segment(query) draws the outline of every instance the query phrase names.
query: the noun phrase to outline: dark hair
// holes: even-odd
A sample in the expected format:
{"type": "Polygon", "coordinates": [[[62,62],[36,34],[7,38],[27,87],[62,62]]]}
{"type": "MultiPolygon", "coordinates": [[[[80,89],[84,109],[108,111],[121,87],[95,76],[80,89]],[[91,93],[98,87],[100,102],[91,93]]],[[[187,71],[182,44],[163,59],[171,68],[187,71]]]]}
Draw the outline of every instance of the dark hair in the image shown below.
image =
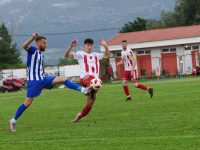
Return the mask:
{"type": "Polygon", "coordinates": [[[91,39],[89,38],[84,40],[84,44],[92,44],[93,46],[94,41],[91,39]]]}
{"type": "Polygon", "coordinates": [[[42,36],[40,36],[36,38],[36,42],[42,40],[42,39],[46,39],[46,37],[42,36]]]}
{"type": "Polygon", "coordinates": [[[127,44],[127,40],[122,40],[122,42],[126,42],[127,44]]]}

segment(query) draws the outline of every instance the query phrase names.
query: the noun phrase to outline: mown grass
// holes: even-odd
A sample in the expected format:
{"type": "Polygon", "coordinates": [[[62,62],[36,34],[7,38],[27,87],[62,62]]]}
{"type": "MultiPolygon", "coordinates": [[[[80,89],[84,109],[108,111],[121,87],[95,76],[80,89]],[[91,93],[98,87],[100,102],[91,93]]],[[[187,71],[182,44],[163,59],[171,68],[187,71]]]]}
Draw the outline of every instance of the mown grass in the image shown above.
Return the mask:
{"type": "Polygon", "coordinates": [[[14,135],[8,132],[8,122],[13,115],[19,105],[24,102],[25,91],[13,93],[0,94],[0,149],[13,149],[17,150],[30,149],[98,149],[124,149],[139,149],[143,150],[168,149],[180,149],[191,150],[200,148],[200,78],[189,78],[185,79],[181,79],[156,82],[145,82],[145,84],[154,87],[155,95],[152,100],[147,92],[132,87],[131,83],[129,84],[130,90],[134,100],[127,102],[124,101],[125,97],[122,89],[121,84],[105,84],[99,92],[93,109],[90,114],[78,123],[69,123],[79,111],[80,112],[85,102],[85,96],[75,91],[68,89],[64,89],[44,90],[41,96],[35,99],[33,104],[22,116],[17,123],[17,131],[14,135]]]}

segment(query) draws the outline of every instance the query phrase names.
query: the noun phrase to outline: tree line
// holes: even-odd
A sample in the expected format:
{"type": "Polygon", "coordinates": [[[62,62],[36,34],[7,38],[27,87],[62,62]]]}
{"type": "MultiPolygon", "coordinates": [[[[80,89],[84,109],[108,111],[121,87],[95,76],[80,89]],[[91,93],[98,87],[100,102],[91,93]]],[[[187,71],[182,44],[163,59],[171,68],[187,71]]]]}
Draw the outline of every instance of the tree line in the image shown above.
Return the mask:
{"type": "Polygon", "coordinates": [[[161,16],[159,20],[153,19],[146,19],[139,17],[138,17],[133,21],[126,23],[120,31],[121,33],[128,32],[142,31],[146,30],[164,28],[173,27],[184,26],[195,25],[200,24],[200,0],[177,0],[175,4],[174,10],[172,12],[168,12],[163,10],[161,12],[161,16]]]}

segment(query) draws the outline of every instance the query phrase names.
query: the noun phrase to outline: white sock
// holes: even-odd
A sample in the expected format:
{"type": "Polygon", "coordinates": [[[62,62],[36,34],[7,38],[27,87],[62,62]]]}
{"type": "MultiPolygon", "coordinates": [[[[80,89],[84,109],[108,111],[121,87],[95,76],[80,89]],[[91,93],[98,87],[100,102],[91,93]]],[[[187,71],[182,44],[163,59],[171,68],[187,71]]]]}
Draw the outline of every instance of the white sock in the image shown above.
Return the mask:
{"type": "Polygon", "coordinates": [[[85,89],[87,88],[81,87],[81,93],[85,93],[85,89]]]}
{"type": "Polygon", "coordinates": [[[13,117],[11,120],[12,123],[16,123],[17,119],[16,121],[13,117]]]}

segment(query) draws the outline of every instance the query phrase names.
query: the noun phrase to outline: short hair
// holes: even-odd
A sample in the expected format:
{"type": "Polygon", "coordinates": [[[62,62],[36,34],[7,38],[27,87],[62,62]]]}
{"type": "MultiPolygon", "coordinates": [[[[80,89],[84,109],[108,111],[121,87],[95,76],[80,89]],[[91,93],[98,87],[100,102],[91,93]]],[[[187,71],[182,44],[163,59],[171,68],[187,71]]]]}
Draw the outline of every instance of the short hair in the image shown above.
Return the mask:
{"type": "Polygon", "coordinates": [[[125,42],[127,43],[127,40],[123,40],[121,41],[122,43],[125,42]]]}
{"type": "Polygon", "coordinates": [[[42,36],[40,36],[36,38],[36,42],[42,40],[42,39],[46,39],[46,37],[42,36]]]}
{"type": "Polygon", "coordinates": [[[88,38],[84,40],[84,44],[92,44],[93,46],[94,41],[92,39],[88,38]]]}

